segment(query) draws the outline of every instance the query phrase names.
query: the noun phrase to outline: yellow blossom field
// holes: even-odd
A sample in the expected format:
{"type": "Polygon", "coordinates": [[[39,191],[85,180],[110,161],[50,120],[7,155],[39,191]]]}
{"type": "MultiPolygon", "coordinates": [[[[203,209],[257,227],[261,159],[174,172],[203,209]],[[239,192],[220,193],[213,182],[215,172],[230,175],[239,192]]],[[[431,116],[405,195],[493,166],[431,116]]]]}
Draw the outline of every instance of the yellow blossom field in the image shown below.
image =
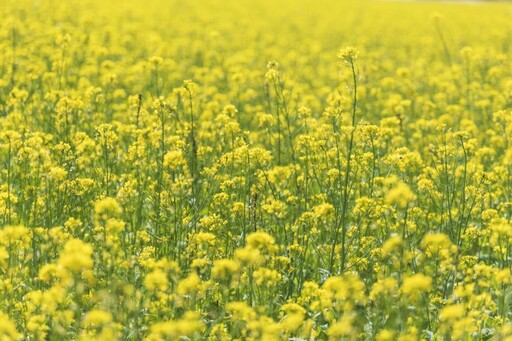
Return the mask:
{"type": "Polygon", "coordinates": [[[0,340],[475,340],[512,340],[512,3],[400,2],[360,0],[143,0],[0,0],[0,267],[0,340]]]}

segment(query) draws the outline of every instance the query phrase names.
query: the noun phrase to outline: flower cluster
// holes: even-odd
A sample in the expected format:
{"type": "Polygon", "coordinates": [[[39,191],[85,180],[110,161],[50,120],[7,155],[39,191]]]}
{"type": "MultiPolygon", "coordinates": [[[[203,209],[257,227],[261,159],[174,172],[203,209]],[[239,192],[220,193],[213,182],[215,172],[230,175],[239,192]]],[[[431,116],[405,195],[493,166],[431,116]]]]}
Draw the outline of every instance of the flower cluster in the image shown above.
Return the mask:
{"type": "Polygon", "coordinates": [[[510,7],[506,4],[480,5],[331,0],[213,1],[20,0],[3,2],[0,26],[0,305],[0,340],[231,340],[471,340],[512,340],[512,64],[510,58],[510,7]]]}

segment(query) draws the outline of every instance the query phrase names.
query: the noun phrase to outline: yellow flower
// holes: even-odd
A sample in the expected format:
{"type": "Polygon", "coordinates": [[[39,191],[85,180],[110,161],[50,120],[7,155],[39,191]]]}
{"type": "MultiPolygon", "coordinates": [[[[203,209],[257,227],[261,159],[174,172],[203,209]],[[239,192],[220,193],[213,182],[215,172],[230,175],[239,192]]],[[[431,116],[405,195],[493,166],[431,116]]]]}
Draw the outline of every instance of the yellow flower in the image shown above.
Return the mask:
{"type": "Polygon", "coordinates": [[[258,249],[262,251],[266,251],[271,254],[276,251],[275,240],[272,236],[265,232],[253,232],[247,236],[246,240],[249,247],[254,249],[258,249]]]}
{"type": "Polygon", "coordinates": [[[97,328],[103,325],[110,323],[112,320],[112,314],[108,312],[100,310],[91,310],[86,314],[84,319],[83,322],[84,326],[92,328],[97,328]]]}
{"type": "Polygon", "coordinates": [[[216,237],[213,233],[205,232],[199,232],[193,236],[194,239],[197,244],[205,243],[207,244],[214,245],[215,243],[216,237]]]}
{"type": "Polygon", "coordinates": [[[8,246],[10,245],[27,246],[29,242],[30,238],[30,230],[23,226],[6,226],[0,229],[0,245],[8,246]]]}
{"type": "Polygon", "coordinates": [[[505,269],[503,269],[497,272],[495,276],[495,280],[500,284],[511,284],[512,282],[512,278],[511,269],[507,268],[505,269]]]}
{"type": "Polygon", "coordinates": [[[199,333],[203,332],[203,323],[200,318],[200,314],[192,311],[186,311],[182,318],[165,322],[157,322],[150,327],[150,333],[146,339],[147,341],[172,340],[178,340],[184,338],[189,339],[193,339],[197,338],[199,333]]]}
{"type": "Polygon", "coordinates": [[[264,285],[267,287],[271,287],[277,284],[282,278],[282,276],[277,270],[261,267],[256,270],[253,273],[256,284],[262,286],[260,285],[264,285]]]}
{"type": "Polygon", "coordinates": [[[109,197],[99,200],[94,203],[94,211],[96,220],[107,220],[108,218],[112,218],[116,217],[121,214],[122,210],[117,200],[113,198],[107,198],[109,197]]]}
{"type": "Polygon", "coordinates": [[[240,268],[240,264],[234,260],[228,259],[218,260],[214,261],[212,272],[212,278],[216,279],[225,280],[230,280],[233,276],[237,274],[240,268]]]}
{"type": "Polygon", "coordinates": [[[426,234],[421,243],[420,246],[425,250],[432,254],[438,253],[442,250],[446,250],[452,248],[452,243],[447,235],[440,233],[429,233],[431,234],[426,234]]]}
{"type": "Polygon", "coordinates": [[[39,271],[38,276],[41,280],[48,283],[53,279],[58,278],[62,269],[59,265],[51,263],[42,266],[39,271]]]}
{"type": "Polygon", "coordinates": [[[391,205],[395,205],[400,208],[404,208],[408,206],[408,204],[416,199],[416,196],[408,185],[402,182],[400,182],[391,189],[386,193],[385,199],[387,203],[391,205]]]}
{"type": "Polygon", "coordinates": [[[450,321],[457,320],[464,316],[465,314],[465,310],[464,305],[460,304],[455,304],[451,305],[448,305],[441,309],[440,314],[439,312],[440,320],[441,321],[450,321]]]}
{"type": "Polygon", "coordinates": [[[237,301],[229,303],[226,307],[226,311],[231,314],[232,320],[237,321],[237,320],[248,321],[254,320],[256,318],[256,314],[253,308],[249,306],[246,302],[235,302],[237,301]]]}
{"type": "Polygon", "coordinates": [[[9,255],[7,251],[4,247],[0,247],[0,269],[4,269],[5,270],[8,264],[8,261],[9,255]]]}
{"type": "Polygon", "coordinates": [[[463,339],[465,335],[470,334],[478,330],[478,326],[476,325],[474,320],[470,316],[466,316],[466,309],[463,304],[457,303],[459,304],[454,304],[448,305],[441,309],[439,316],[440,321],[439,332],[442,333],[447,333],[449,332],[454,339],[463,339]]]}
{"type": "Polygon", "coordinates": [[[432,278],[419,273],[408,277],[404,278],[403,283],[401,289],[404,294],[412,300],[416,300],[421,293],[427,292],[431,290],[432,286],[432,278]]]}
{"type": "Polygon", "coordinates": [[[234,255],[235,259],[239,261],[242,265],[247,266],[255,266],[262,263],[264,261],[264,257],[260,253],[259,249],[255,249],[248,247],[243,247],[245,248],[240,248],[235,250],[234,255]]]}
{"type": "Polygon", "coordinates": [[[386,329],[379,331],[379,332],[376,337],[376,341],[391,341],[395,340],[395,332],[391,330],[386,329]]]}
{"type": "Polygon", "coordinates": [[[151,272],[146,275],[144,279],[144,287],[150,291],[154,291],[158,290],[162,291],[166,290],[169,286],[169,282],[167,278],[167,276],[161,269],[157,268],[151,272]]]}
{"type": "Polygon", "coordinates": [[[164,157],[164,160],[163,165],[169,169],[171,171],[175,172],[179,170],[187,165],[187,162],[181,150],[174,150],[167,152],[164,157]]]}
{"type": "Polygon", "coordinates": [[[198,275],[194,272],[191,272],[188,277],[180,281],[177,288],[177,293],[180,295],[186,295],[191,294],[197,291],[201,280],[198,275]]]}
{"type": "Polygon", "coordinates": [[[61,266],[74,272],[80,272],[92,267],[93,263],[92,257],[93,251],[92,246],[78,239],[73,238],[66,243],[60,255],[58,262],[61,266]]]}
{"type": "Polygon", "coordinates": [[[396,279],[388,277],[388,278],[381,279],[374,283],[370,295],[370,299],[375,300],[380,296],[387,300],[391,295],[395,294],[398,288],[398,283],[396,279]]]}
{"type": "Polygon", "coordinates": [[[64,168],[60,167],[51,167],[49,171],[48,172],[48,177],[53,180],[55,181],[59,181],[64,180],[68,173],[64,168]]]}
{"type": "Polygon", "coordinates": [[[190,267],[190,268],[194,269],[198,269],[198,270],[203,268],[207,265],[209,264],[209,260],[205,259],[194,259],[191,264],[190,267]]]}
{"type": "Polygon", "coordinates": [[[332,215],[334,211],[334,207],[331,204],[327,203],[323,203],[319,205],[318,205],[313,208],[313,211],[316,217],[321,218],[325,218],[328,216],[332,215]]]}
{"type": "Polygon", "coordinates": [[[295,303],[289,303],[282,305],[281,310],[285,312],[286,314],[280,322],[284,330],[289,333],[293,333],[301,326],[304,321],[306,314],[306,309],[299,305],[295,303]]]}
{"type": "Polygon", "coordinates": [[[330,340],[339,340],[345,337],[351,339],[355,337],[355,330],[352,324],[353,322],[353,318],[351,315],[345,314],[340,321],[338,321],[331,325],[327,330],[327,334],[330,340]]]}
{"type": "Polygon", "coordinates": [[[22,337],[22,335],[17,331],[16,326],[9,318],[10,317],[1,311],[0,312],[0,321],[2,321],[0,324],[0,340],[6,340],[4,341],[12,340],[16,340],[22,337]]]}
{"type": "Polygon", "coordinates": [[[356,48],[352,47],[347,47],[341,50],[340,50],[338,54],[338,58],[345,64],[351,65],[352,64],[357,60],[359,56],[359,52],[356,48]]]}
{"type": "Polygon", "coordinates": [[[348,273],[342,276],[331,276],[323,283],[322,288],[324,291],[325,298],[330,297],[334,301],[341,303],[351,302],[364,303],[365,299],[364,284],[356,274],[348,273]]]}
{"type": "Polygon", "coordinates": [[[156,67],[162,64],[164,59],[158,56],[153,56],[149,58],[148,62],[154,66],[155,67],[156,67]]]}
{"type": "Polygon", "coordinates": [[[402,244],[402,240],[400,236],[392,236],[383,244],[381,252],[383,257],[386,257],[393,253],[398,249],[400,248],[402,244]]]}

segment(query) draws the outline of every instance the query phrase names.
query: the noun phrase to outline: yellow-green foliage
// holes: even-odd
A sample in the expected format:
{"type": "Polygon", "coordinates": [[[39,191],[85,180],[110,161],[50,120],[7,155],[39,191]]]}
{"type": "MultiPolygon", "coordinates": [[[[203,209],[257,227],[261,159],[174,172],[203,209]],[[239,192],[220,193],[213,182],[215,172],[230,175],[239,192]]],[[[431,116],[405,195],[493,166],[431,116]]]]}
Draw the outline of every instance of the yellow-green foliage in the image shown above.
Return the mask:
{"type": "Polygon", "coordinates": [[[235,0],[80,0],[1,0],[0,50],[0,340],[226,339],[257,340],[319,339],[418,340],[511,339],[512,299],[512,45],[512,6],[505,4],[394,3],[381,1],[235,0]]]}

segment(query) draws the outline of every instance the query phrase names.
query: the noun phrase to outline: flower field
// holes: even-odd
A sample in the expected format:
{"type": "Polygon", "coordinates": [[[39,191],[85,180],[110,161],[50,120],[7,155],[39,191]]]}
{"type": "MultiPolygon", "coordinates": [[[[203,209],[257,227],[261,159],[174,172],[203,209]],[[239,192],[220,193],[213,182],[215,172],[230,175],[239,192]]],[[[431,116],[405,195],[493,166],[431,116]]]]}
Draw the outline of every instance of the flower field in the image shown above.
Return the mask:
{"type": "Polygon", "coordinates": [[[512,5],[505,3],[468,4],[330,0],[188,0],[102,1],[0,0],[0,212],[0,340],[512,340],[512,5]]]}

